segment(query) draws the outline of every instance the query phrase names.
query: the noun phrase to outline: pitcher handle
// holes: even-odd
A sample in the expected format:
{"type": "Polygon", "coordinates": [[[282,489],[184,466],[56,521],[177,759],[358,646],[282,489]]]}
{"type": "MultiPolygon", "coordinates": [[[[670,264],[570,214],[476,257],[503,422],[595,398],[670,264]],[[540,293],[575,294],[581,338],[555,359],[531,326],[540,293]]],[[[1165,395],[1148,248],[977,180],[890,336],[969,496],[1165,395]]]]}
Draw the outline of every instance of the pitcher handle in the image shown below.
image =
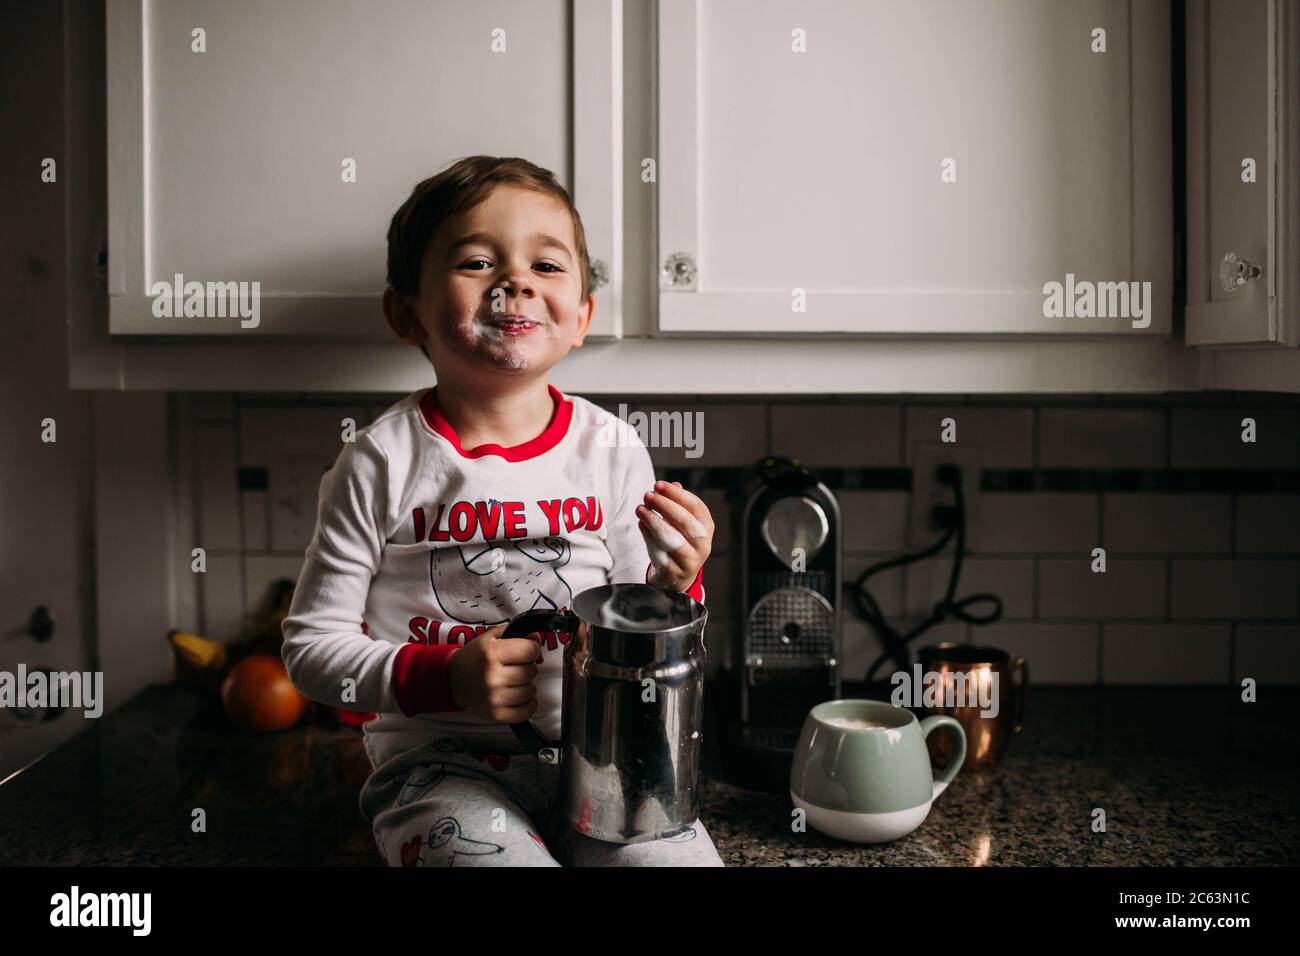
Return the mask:
{"type": "Polygon", "coordinates": [[[1012,734],[1021,733],[1027,700],[1027,691],[1029,683],[1029,669],[1025,655],[1020,655],[1015,658],[1010,665],[1010,669],[1013,674],[1019,671],[1019,678],[1015,691],[1015,721],[1012,734]]]}
{"type": "Polygon", "coordinates": [[[932,800],[942,793],[955,777],[965,760],[967,749],[966,735],[962,726],[955,718],[945,715],[932,715],[921,720],[920,724],[923,740],[934,730],[943,726],[950,726],[956,730],[958,737],[957,752],[944,769],[939,778],[933,782],[932,800]]]}
{"type": "MultiPolygon", "coordinates": [[[[525,637],[537,631],[562,631],[574,633],[577,627],[577,616],[572,612],[541,608],[528,611],[514,618],[507,626],[501,639],[525,637]]],[[[509,726],[526,753],[535,754],[541,763],[556,764],[560,762],[561,742],[550,740],[539,731],[530,719],[509,726]]]]}

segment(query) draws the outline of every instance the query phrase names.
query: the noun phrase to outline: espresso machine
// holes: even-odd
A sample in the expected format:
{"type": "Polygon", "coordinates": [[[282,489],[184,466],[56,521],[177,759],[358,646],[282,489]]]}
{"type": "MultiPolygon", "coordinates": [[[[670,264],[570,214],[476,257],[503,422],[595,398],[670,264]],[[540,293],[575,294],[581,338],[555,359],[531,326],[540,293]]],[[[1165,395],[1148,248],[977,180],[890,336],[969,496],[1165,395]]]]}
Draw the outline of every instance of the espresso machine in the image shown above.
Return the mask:
{"type": "Polygon", "coordinates": [[[780,793],[786,792],[795,744],[807,713],[815,704],[841,697],[842,527],[840,507],[829,489],[795,458],[770,457],[759,460],[729,497],[740,557],[736,592],[740,597],[740,617],[732,645],[731,669],[720,683],[724,772],[739,784],[780,793]]]}

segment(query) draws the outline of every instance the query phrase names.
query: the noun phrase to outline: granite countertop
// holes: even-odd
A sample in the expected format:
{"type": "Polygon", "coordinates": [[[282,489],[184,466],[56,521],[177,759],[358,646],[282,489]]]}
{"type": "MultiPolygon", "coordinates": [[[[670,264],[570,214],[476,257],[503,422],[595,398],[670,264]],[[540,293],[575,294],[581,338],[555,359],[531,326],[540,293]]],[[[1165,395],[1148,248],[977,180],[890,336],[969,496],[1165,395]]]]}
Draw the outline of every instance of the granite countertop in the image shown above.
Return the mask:
{"type": "MultiPolygon", "coordinates": [[[[1235,865],[1300,863],[1300,777],[1293,759],[1300,691],[1264,691],[1268,703],[1242,704],[1231,689],[1123,689],[1034,687],[1026,725],[997,770],[959,773],[918,830],[891,845],[863,846],[843,843],[815,832],[792,833],[789,795],[754,790],[721,780],[716,750],[705,762],[701,817],[727,865],[1235,865]],[[1092,808],[1107,809],[1107,833],[1091,832],[1092,808]]],[[[0,865],[383,865],[356,800],[369,769],[359,729],[307,723],[280,734],[261,735],[229,730],[217,705],[173,684],[153,685],[0,787],[0,865]],[[207,832],[191,832],[192,810],[206,811],[207,832]]]]}
{"type": "Polygon", "coordinates": [[[703,820],[728,865],[847,866],[982,866],[1232,866],[1300,864],[1300,768],[1292,755],[1300,726],[1300,689],[1275,689],[1265,692],[1268,703],[1244,704],[1234,688],[1096,688],[1032,687],[1025,725],[994,770],[960,772],[918,829],[895,843],[873,846],[847,844],[813,831],[792,833],[790,797],[755,792],[711,779],[705,783],[703,820]],[[1106,810],[1106,833],[1092,831],[1093,808],[1106,810]]]}

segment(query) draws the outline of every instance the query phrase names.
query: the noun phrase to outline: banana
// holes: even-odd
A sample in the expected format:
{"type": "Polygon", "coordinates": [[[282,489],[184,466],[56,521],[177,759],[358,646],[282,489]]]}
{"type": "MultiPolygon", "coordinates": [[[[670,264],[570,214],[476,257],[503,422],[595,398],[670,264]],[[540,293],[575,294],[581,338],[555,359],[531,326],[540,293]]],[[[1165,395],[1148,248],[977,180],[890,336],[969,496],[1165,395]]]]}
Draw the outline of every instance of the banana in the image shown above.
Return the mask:
{"type": "Polygon", "coordinates": [[[183,660],[192,667],[202,670],[221,670],[226,666],[227,660],[226,646],[222,643],[187,632],[177,630],[171,632],[168,636],[170,642],[183,660]]]}

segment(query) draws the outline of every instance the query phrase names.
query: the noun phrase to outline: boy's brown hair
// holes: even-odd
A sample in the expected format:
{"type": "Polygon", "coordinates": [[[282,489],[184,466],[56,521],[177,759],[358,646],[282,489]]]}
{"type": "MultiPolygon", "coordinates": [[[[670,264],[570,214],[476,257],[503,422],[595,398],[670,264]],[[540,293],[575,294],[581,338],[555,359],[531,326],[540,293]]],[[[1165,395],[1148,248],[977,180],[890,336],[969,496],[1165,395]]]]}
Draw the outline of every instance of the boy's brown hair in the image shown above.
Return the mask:
{"type": "MultiPolygon", "coordinates": [[[[446,169],[419,183],[392,218],[387,236],[387,282],[396,292],[418,299],[422,262],[429,243],[445,220],[482,202],[499,186],[512,186],[531,189],[559,200],[569,211],[573,224],[581,285],[580,302],[585,302],[590,290],[590,264],[581,218],[568,192],[549,171],[522,158],[476,155],[459,159],[446,169]]],[[[425,345],[420,349],[428,357],[425,345]]]]}

